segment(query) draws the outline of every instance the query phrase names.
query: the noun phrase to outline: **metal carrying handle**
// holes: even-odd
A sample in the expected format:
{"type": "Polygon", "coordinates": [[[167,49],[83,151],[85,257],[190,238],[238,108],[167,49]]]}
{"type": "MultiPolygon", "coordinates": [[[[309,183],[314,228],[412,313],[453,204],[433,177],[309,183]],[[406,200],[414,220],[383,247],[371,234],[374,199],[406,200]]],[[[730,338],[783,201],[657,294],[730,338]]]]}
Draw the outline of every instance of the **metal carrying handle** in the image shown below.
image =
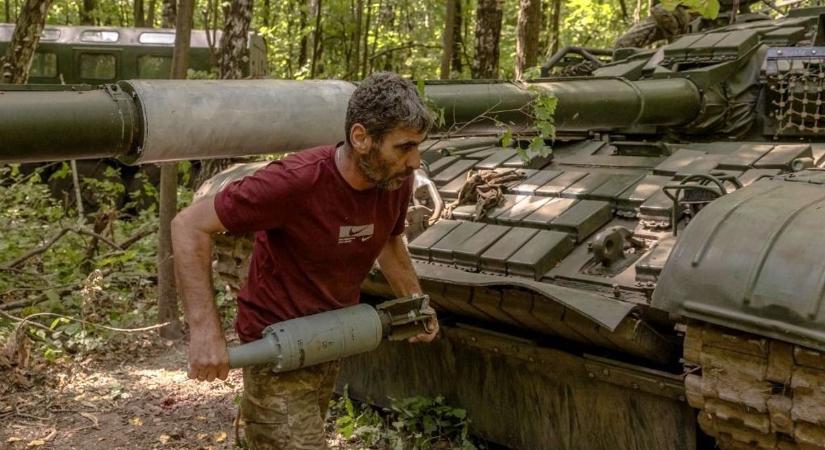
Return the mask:
{"type": "Polygon", "coordinates": [[[708,201],[685,201],[680,198],[680,193],[691,190],[697,190],[707,192],[718,198],[727,194],[727,190],[724,185],[724,181],[729,181],[735,185],[737,189],[741,188],[742,184],[735,176],[723,174],[692,174],[687,176],[677,184],[666,185],[662,188],[665,195],[673,201],[673,205],[671,213],[671,223],[673,236],[677,236],[677,224],[679,211],[683,204],[701,204],[708,203],[708,201]],[[711,183],[717,187],[715,188],[707,185],[711,183]]]}
{"type": "MultiPolygon", "coordinates": [[[[417,169],[414,173],[414,181],[413,192],[416,192],[422,186],[426,187],[428,193],[433,202],[433,211],[428,220],[427,221],[428,226],[433,225],[441,216],[444,207],[444,203],[440,195],[434,182],[429,177],[424,169],[417,169]]],[[[413,203],[417,206],[422,206],[415,196],[413,194],[413,203]]]]}

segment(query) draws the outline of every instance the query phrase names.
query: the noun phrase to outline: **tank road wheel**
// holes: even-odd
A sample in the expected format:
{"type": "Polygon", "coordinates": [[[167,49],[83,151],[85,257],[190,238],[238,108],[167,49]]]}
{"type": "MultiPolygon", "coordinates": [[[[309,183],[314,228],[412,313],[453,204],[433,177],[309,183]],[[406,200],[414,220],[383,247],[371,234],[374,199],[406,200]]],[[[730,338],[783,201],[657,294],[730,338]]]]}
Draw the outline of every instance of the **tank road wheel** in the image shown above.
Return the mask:
{"type": "Polygon", "coordinates": [[[688,403],[699,410],[698,421],[704,432],[716,438],[719,448],[731,450],[747,449],[808,450],[825,450],[825,353],[768,338],[695,322],[688,325],[685,338],[684,355],[687,367],[692,367],[685,379],[688,403]]]}

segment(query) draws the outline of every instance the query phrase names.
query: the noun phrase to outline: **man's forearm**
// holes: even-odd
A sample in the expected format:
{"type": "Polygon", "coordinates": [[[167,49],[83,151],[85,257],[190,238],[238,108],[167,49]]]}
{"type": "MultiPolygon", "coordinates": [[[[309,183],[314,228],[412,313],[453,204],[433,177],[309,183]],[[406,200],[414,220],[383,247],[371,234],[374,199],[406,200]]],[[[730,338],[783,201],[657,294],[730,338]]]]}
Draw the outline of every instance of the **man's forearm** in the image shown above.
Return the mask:
{"type": "Polygon", "coordinates": [[[384,247],[378,258],[378,262],[381,267],[382,273],[387,280],[396,296],[401,297],[405,297],[414,294],[421,293],[421,290],[418,278],[413,268],[411,259],[404,243],[402,235],[391,237],[384,247]]]}
{"type": "Polygon", "coordinates": [[[186,318],[192,333],[196,335],[209,335],[215,333],[223,334],[214,298],[211,276],[211,235],[202,231],[189,228],[184,224],[178,224],[173,227],[173,239],[174,263],[178,288],[182,301],[186,318]]]}

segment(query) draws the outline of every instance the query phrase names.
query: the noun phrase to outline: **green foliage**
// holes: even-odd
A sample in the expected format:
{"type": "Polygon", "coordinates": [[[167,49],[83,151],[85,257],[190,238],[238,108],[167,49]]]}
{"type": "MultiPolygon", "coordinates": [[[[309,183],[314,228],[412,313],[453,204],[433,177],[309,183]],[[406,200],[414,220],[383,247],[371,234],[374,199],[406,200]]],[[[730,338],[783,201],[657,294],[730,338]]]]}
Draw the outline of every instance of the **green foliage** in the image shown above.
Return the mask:
{"type": "Polygon", "coordinates": [[[529,107],[537,135],[528,137],[517,135],[509,125],[500,123],[497,125],[503,129],[500,138],[502,147],[510,147],[514,145],[518,154],[524,162],[528,162],[537,157],[548,157],[553,149],[547,144],[554,142],[556,133],[555,122],[555,115],[558,99],[550,93],[534,86],[529,86],[528,90],[534,95],[529,107]]]}
{"type": "MultiPolygon", "coordinates": [[[[37,342],[38,354],[48,361],[56,361],[61,358],[136,343],[135,336],[111,331],[92,324],[124,328],[151,325],[156,319],[156,299],[155,294],[157,213],[155,207],[139,210],[136,215],[125,215],[114,203],[123,193],[123,184],[113,178],[93,179],[83,179],[82,184],[95,192],[98,207],[97,211],[86,211],[98,218],[100,214],[110,214],[112,218],[99,234],[116,243],[122,243],[132,236],[150,233],[123,250],[117,250],[84,234],[68,231],[41,253],[27,259],[13,269],[0,270],[0,302],[28,302],[29,306],[11,312],[19,318],[47,312],[83,320],[35,316],[32,320],[46,327],[23,326],[29,336],[37,342]]],[[[0,207],[4,212],[0,217],[0,267],[47,243],[63,229],[77,227],[76,211],[66,211],[62,204],[52,196],[42,178],[42,168],[27,175],[21,172],[19,166],[0,166],[0,207]]],[[[0,317],[0,348],[17,324],[13,321],[0,317]]],[[[57,177],[72,178],[67,165],[61,165],[55,173],[57,177]]],[[[144,189],[134,195],[155,195],[153,185],[144,182],[144,189]]],[[[115,177],[117,172],[109,172],[107,177],[115,177]]],[[[184,193],[184,200],[192,195],[184,193]]]]}
{"type": "Polygon", "coordinates": [[[438,128],[443,127],[446,122],[444,108],[439,108],[433,100],[426,95],[425,88],[425,84],[424,80],[418,80],[416,87],[420,98],[421,98],[428,109],[433,119],[433,127],[438,128]]]}
{"type": "Polygon", "coordinates": [[[714,19],[718,16],[720,8],[719,0],[662,0],[661,3],[663,7],[671,11],[680,5],[703,16],[704,18],[714,19]]]}
{"type": "Polygon", "coordinates": [[[582,0],[564,0],[561,13],[562,22],[560,27],[561,31],[560,44],[558,48],[568,45],[575,45],[585,47],[610,48],[621,33],[630,27],[631,23],[627,23],[622,19],[620,7],[618,1],[582,0]]]}
{"type": "Polygon", "coordinates": [[[378,411],[366,405],[355,404],[348,397],[346,393],[331,406],[336,417],[336,430],[350,443],[355,443],[361,448],[382,448],[403,450],[412,449],[449,449],[476,450],[476,446],[470,439],[468,429],[469,422],[465,410],[447,405],[443,397],[439,396],[434,399],[418,396],[401,400],[393,400],[390,409],[378,411]]]}

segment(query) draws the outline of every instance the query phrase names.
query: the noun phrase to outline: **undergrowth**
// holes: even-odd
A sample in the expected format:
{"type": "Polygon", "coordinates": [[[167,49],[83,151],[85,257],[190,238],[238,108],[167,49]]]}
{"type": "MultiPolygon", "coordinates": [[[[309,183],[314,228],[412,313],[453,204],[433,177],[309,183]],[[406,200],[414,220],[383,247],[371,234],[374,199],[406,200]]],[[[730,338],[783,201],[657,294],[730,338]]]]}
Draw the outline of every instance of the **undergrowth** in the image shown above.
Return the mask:
{"type": "MultiPolygon", "coordinates": [[[[41,168],[24,172],[18,165],[0,166],[0,228],[4,230],[0,237],[0,371],[12,373],[0,379],[0,395],[11,388],[27,388],[39,375],[36,365],[57,365],[66,358],[79,360],[91,354],[134,349],[154,339],[154,333],[130,331],[136,328],[150,327],[157,322],[156,255],[158,225],[155,187],[146,181],[138,191],[126,194],[122,183],[111,181],[119,176],[115,171],[102,179],[81,179],[82,195],[95,206],[87,208],[85,217],[81,219],[75,208],[66,206],[66,198],[74,199],[73,192],[61,198],[50,191],[48,183],[62,177],[71,177],[66,163],[47,179],[41,168]]],[[[192,200],[191,189],[179,187],[179,202],[181,207],[192,200]]],[[[224,293],[219,291],[218,300],[226,304],[224,293]]]]}
{"type": "Polygon", "coordinates": [[[447,405],[443,397],[430,398],[418,396],[399,400],[393,398],[389,408],[377,408],[352,401],[346,393],[333,402],[331,415],[336,418],[334,423],[336,430],[342,441],[337,444],[340,449],[357,449],[428,450],[449,449],[474,450],[478,448],[470,438],[468,430],[469,420],[465,410],[447,405]]]}
{"type": "MultiPolygon", "coordinates": [[[[157,226],[156,189],[146,181],[139,192],[129,193],[125,204],[118,200],[124,197],[122,184],[111,181],[119,175],[111,172],[106,179],[82,179],[84,197],[93,200],[95,207],[87,209],[85,219],[79,220],[77,210],[49,191],[48,181],[39,169],[28,173],[13,165],[0,167],[0,244],[0,396],[49,381],[46,376],[66,369],[64,363],[70,360],[81,363],[91,357],[120,354],[130,357],[159,341],[153,329],[157,321],[156,268],[157,226]]],[[[336,436],[338,449],[457,449],[477,449],[468,436],[468,420],[464,410],[447,405],[443,397],[393,400],[389,408],[375,408],[352,401],[345,395],[333,401],[328,432],[336,436]]],[[[232,297],[218,280],[214,290],[225,328],[230,330],[234,312],[232,297]]],[[[180,209],[192,200],[185,177],[178,194],[180,209]]],[[[63,164],[52,176],[70,177],[68,166],[63,164]]]]}

